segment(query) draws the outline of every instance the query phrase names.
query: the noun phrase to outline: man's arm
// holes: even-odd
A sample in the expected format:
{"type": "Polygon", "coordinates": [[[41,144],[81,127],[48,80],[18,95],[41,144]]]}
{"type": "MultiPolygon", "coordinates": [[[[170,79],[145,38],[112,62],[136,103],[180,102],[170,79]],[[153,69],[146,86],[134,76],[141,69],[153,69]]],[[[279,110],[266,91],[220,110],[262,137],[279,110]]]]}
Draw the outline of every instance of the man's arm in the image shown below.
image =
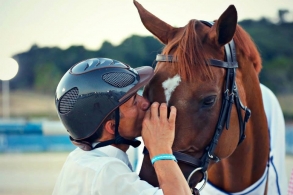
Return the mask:
{"type": "MultiPolygon", "coordinates": [[[[168,116],[168,111],[167,106],[164,102],[160,105],[155,101],[147,112],[143,122],[142,136],[144,143],[148,150],[150,155],[151,160],[155,156],[163,154],[172,154],[172,146],[174,141],[175,133],[176,108],[172,105],[169,117],[168,116]]],[[[173,160],[159,160],[154,163],[154,167],[157,175],[160,187],[163,191],[164,195],[177,194],[183,195],[186,194],[192,194],[189,187],[177,163],[173,160]]]]}

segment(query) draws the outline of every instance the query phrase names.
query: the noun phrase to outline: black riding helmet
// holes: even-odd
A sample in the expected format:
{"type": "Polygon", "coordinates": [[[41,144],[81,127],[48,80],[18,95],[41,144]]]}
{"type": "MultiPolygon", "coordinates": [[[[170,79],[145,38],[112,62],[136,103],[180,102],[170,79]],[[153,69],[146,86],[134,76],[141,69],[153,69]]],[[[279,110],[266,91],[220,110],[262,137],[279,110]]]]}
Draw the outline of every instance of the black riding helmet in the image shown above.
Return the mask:
{"type": "Polygon", "coordinates": [[[115,139],[102,145],[108,145],[114,143],[125,143],[130,145],[137,146],[137,142],[134,140],[127,140],[121,137],[118,132],[119,118],[119,111],[118,107],[124,103],[151,79],[153,75],[153,68],[146,66],[134,69],[123,63],[112,59],[104,58],[94,58],[85,60],[76,64],[69,69],[61,79],[56,90],[55,104],[59,118],[71,136],[71,140],[78,141],[88,138],[95,133],[109,114],[116,110],[116,116],[115,139]]]}

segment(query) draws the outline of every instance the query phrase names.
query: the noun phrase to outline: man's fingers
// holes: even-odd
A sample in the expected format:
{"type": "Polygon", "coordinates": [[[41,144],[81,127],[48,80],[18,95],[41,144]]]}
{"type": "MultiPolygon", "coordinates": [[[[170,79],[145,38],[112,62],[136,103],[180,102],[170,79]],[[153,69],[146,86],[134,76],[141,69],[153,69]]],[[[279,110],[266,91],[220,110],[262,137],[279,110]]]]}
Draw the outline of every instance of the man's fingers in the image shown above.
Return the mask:
{"type": "Polygon", "coordinates": [[[160,106],[160,117],[161,119],[165,119],[166,121],[167,117],[167,112],[168,112],[166,103],[162,103],[160,106]]]}
{"type": "Polygon", "coordinates": [[[171,108],[170,112],[169,121],[170,123],[174,123],[175,124],[176,119],[177,111],[176,107],[172,106],[171,106],[170,110],[171,108]]]}
{"type": "Polygon", "coordinates": [[[158,102],[154,102],[151,106],[150,111],[151,109],[151,116],[149,117],[153,118],[151,119],[158,118],[158,111],[159,103],[158,102]]]}
{"type": "Polygon", "coordinates": [[[149,120],[151,116],[151,112],[150,109],[148,109],[145,114],[144,118],[149,120]]]}

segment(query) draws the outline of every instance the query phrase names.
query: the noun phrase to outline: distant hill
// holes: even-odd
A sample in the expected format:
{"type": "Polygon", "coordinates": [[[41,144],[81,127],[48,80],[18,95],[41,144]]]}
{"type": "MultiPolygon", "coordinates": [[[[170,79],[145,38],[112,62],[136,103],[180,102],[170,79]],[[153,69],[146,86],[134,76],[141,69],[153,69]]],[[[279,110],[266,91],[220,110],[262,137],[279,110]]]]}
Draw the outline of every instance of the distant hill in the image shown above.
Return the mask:
{"type": "MultiPolygon", "coordinates": [[[[42,93],[53,94],[59,81],[62,76],[71,66],[80,61],[85,59],[97,57],[107,57],[116,59],[129,64],[133,67],[145,65],[153,66],[156,54],[161,52],[163,46],[158,40],[151,36],[143,37],[134,35],[124,40],[119,46],[114,46],[109,42],[105,41],[99,50],[88,50],[82,46],[72,46],[67,49],[63,50],[57,47],[39,47],[35,44],[26,52],[18,54],[12,57],[17,60],[19,64],[19,71],[16,77],[11,80],[11,89],[26,89],[35,90],[42,93]]],[[[288,23],[284,22],[280,24],[275,24],[264,18],[258,21],[250,20],[245,20],[238,23],[252,36],[261,54],[263,61],[263,69],[260,75],[260,81],[266,85],[278,94],[284,94],[293,93],[293,23],[288,23]]]]}

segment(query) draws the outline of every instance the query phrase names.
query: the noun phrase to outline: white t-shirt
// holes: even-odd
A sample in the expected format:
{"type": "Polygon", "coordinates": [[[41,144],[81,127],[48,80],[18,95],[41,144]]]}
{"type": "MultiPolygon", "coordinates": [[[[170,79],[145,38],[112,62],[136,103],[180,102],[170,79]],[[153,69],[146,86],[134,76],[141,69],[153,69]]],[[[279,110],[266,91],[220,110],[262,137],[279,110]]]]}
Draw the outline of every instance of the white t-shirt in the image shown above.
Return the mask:
{"type": "Polygon", "coordinates": [[[78,148],[71,152],[65,162],[57,180],[53,193],[53,195],[161,195],[163,194],[162,190],[147,183],[147,182],[140,180],[139,176],[133,171],[127,155],[126,153],[115,147],[111,146],[107,146],[98,148],[91,151],[84,151],[78,148]]]}

